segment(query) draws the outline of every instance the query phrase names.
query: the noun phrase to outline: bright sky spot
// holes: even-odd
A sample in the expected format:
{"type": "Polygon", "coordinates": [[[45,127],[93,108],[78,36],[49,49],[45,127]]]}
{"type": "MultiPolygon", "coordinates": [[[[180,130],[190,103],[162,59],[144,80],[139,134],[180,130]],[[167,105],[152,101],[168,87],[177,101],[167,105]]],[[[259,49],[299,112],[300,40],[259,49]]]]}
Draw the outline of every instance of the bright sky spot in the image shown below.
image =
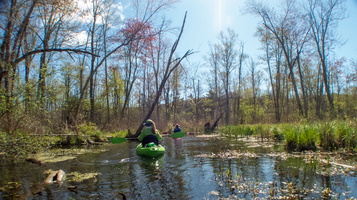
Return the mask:
{"type": "Polygon", "coordinates": [[[338,55],[343,56],[344,56],[349,59],[352,59],[357,60],[357,0],[347,0],[347,14],[347,18],[343,20],[339,23],[338,33],[342,40],[346,42],[339,50],[338,55]]]}
{"type": "Polygon", "coordinates": [[[223,29],[222,28],[222,1],[218,0],[215,0],[215,4],[217,5],[215,5],[217,9],[215,11],[215,17],[216,31],[219,30],[223,29]]]}
{"type": "Polygon", "coordinates": [[[88,35],[86,31],[82,31],[78,33],[77,33],[75,37],[77,38],[79,44],[85,44],[87,39],[88,35]]]}

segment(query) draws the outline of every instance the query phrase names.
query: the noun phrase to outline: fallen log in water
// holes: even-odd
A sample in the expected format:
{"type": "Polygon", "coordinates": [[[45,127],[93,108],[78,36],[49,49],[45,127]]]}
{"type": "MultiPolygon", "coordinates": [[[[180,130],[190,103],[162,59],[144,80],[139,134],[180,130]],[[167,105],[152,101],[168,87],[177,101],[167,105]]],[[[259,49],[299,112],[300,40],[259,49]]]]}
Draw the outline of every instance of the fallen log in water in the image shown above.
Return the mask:
{"type": "Polygon", "coordinates": [[[42,165],[43,163],[43,162],[37,159],[33,158],[28,158],[26,159],[25,160],[25,161],[37,164],[42,165]]]}
{"type": "Polygon", "coordinates": [[[100,142],[96,142],[88,138],[86,140],[87,144],[94,145],[101,145],[104,143],[100,142]]]}

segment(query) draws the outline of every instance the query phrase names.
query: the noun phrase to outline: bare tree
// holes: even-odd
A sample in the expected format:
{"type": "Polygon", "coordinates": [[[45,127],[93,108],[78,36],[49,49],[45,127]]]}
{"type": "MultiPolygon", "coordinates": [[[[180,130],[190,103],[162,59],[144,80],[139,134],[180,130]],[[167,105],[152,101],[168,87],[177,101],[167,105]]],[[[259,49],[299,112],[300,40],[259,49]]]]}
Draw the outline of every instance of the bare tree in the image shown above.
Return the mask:
{"type": "Polygon", "coordinates": [[[247,57],[247,56],[244,52],[244,44],[242,41],[240,44],[239,53],[238,70],[238,82],[237,99],[237,118],[238,122],[243,123],[243,117],[239,116],[241,115],[241,103],[242,93],[242,89],[243,79],[242,81],[243,75],[243,64],[247,57]]]}
{"type": "Polygon", "coordinates": [[[38,19],[35,12],[41,2],[37,0],[25,1],[7,1],[3,4],[1,4],[4,12],[1,12],[1,21],[3,29],[1,31],[3,38],[0,49],[0,81],[1,95],[5,97],[4,103],[5,107],[1,108],[1,117],[6,116],[6,131],[9,132],[13,129],[13,123],[14,119],[12,116],[12,109],[15,107],[14,102],[10,99],[14,97],[13,91],[14,85],[14,77],[16,73],[18,65],[23,61],[27,60],[28,63],[33,55],[41,54],[45,52],[64,52],[89,53],[89,52],[69,46],[65,47],[48,47],[44,46],[40,47],[38,45],[36,49],[30,48],[23,48],[25,39],[29,34],[38,34],[38,32],[41,27],[37,28],[31,27],[32,22],[38,19]]]}
{"type": "Polygon", "coordinates": [[[330,70],[331,66],[329,60],[331,59],[330,54],[334,45],[336,45],[335,34],[334,35],[336,24],[337,26],[338,21],[343,19],[345,10],[344,5],[345,0],[330,0],[324,1],[312,0],[308,0],[308,7],[306,8],[309,17],[308,22],[312,28],[312,32],[311,32],[313,40],[314,41],[320,62],[322,71],[322,79],[324,86],[325,91],[328,99],[330,112],[333,113],[334,111],[334,105],[332,92],[330,86],[330,70]]]}
{"type": "Polygon", "coordinates": [[[206,61],[207,59],[207,65],[209,65],[211,69],[211,73],[214,77],[208,77],[209,81],[208,81],[211,86],[212,90],[213,95],[212,96],[214,104],[215,105],[213,111],[213,118],[217,118],[217,113],[220,112],[219,109],[219,99],[221,95],[221,87],[219,79],[220,71],[219,58],[220,60],[220,53],[218,44],[209,44],[210,49],[206,61]],[[210,80],[214,79],[213,80],[213,81],[210,80]]]}
{"type": "Polygon", "coordinates": [[[262,73],[257,67],[258,64],[252,59],[250,59],[250,64],[249,68],[250,74],[250,79],[252,92],[252,96],[253,102],[252,100],[253,108],[252,119],[254,123],[257,119],[257,117],[258,109],[259,107],[257,102],[259,97],[260,89],[262,78],[262,73]]]}
{"type": "Polygon", "coordinates": [[[198,70],[199,68],[197,64],[197,67],[192,70],[194,70],[189,77],[189,81],[190,79],[192,81],[191,86],[192,92],[189,97],[190,98],[189,100],[192,106],[193,106],[194,120],[195,124],[199,124],[199,120],[201,117],[200,113],[201,109],[202,99],[202,85],[201,87],[202,82],[200,82],[201,78],[199,75],[200,72],[198,70]]]}
{"type": "Polygon", "coordinates": [[[300,116],[308,116],[304,112],[298,87],[298,82],[297,77],[294,70],[297,65],[297,63],[304,48],[303,48],[305,44],[308,40],[309,32],[309,27],[305,27],[302,21],[303,17],[296,7],[296,2],[292,0],[287,0],[284,8],[284,12],[280,15],[276,14],[274,10],[267,7],[261,4],[254,2],[250,3],[250,8],[251,12],[261,17],[262,21],[263,27],[271,32],[275,39],[279,44],[279,46],[282,50],[285,60],[285,62],[289,70],[289,78],[292,83],[296,101],[298,108],[300,116]]]}
{"type": "Polygon", "coordinates": [[[278,42],[273,39],[272,33],[266,29],[258,29],[257,34],[259,35],[261,43],[263,44],[262,50],[264,51],[264,55],[260,58],[265,62],[266,62],[269,80],[270,86],[271,88],[275,114],[275,120],[280,123],[282,112],[283,107],[282,105],[284,100],[283,96],[283,89],[282,85],[285,78],[282,68],[282,51],[280,47],[278,42]]]}
{"type": "MultiPolygon", "coordinates": [[[[159,11],[167,6],[171,5],[172,1],[168,2],[161,2],[161,4],[157,4],[157,2],[147,1],[146,8],[142,14],[143,17],[137,18],[133,21],[138,23],[131,23],[135,26],[127,26],[120,30],[115,37],[113,37],[111,41],[116,43],[111,49],[106,51],[106,53],[101,59],[96,61],[92,56],[91,63],[94,63],[89,75],[86,80],[81,89],[80,96],[78,102],[78,104],[74,118],[75,123],[77,123],[78,116],[81,109],[83,98],[84,100],[85,93],[88,87],[91,88],[91,84],[94,84],[93,79],[99,68],[105,63],[106,59],[112,55],[120,50],[124,47],[128,45],[132,42],[143,39],[141,32],[147,25],[151,23],[151,21],[154,17],[159,11]]],[[[92,107],[94,104],[94,98],[91,101],[92,107]]],[[[90,96],[94,97],[94,92],[91,96],[91,93],[90,96]]],[[[92,27],[91,30],[97,30],[92,27]]],[[[93,45],[92,51],[94,51],[94,47],[93,45]]],[[[93,38],[92,44],[94,40],[93,38]]]]}
{"type": "MultiPolygon", "coordinates": [[[[40,23],[41,28],[39,33],[37,33],[39,38],[40,42],[39,42],[43,49],[48,49],[61,47],[63,42],[69,37],[71,23],[70,22],[73,13],[76,9],[73,1],[42,1],[38,3],[38,12],[41,24],[40,23]]],[[[43,110],[46,96],[46,78],[48,75],[48,66],[53,56],[54,52],[43,51],[40,56],[39,77],[38,98],[43,110]]]]}
{"type": "Polygon", "coordinates": [[[230,107],[229,109],[230,103],[230,94],[231,74],[233,71],[237,66],[237,62],[238,54],[236,49],[235,48],[236,43],[237,45],[238,36],[233,30],[229,29],[227,31],[227,35],[225,35],[222,31],[219,36],[220,46],[219,44],[220,52],[220,64],[222,68],[222,72],[221,74],[222,76],[223,86],[225,93],[225,123],[229,125],[230,119],[230,107]]]}

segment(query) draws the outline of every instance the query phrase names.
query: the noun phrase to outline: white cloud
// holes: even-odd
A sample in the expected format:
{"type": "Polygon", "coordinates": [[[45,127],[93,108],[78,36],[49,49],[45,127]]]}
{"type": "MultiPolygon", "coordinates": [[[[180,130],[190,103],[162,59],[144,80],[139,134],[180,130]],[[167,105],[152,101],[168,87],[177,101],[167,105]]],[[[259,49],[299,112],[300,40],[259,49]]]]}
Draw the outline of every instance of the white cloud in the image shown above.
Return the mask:
{"type": "MultiPolygon", "coordinates": [[[[117,0],[100,0],[97,4],[99,8],[101,13],[97,17],[97,23],[100,24],[103,20],[104,16],[109,14],[113,21],[120,21],[124,20],[125,17],[124,12],[124,7],[122,3],[117,0]]],[[[93,2],[90,0],[76,0],[79,10],[74,17],[74,19],[83,24],[87,24],[92,22],[93,18],[93,2]]]]}

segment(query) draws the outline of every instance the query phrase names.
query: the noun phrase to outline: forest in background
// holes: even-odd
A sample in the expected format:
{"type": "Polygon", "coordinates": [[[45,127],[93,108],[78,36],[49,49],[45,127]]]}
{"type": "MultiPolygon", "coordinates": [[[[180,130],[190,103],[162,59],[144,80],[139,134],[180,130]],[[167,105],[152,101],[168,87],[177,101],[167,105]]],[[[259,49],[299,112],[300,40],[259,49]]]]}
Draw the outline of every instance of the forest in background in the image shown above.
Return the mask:
{"type": "Polygon", "coordinates": [[[0,93],[0,109],[1,131],[10,134],[18,132],[44,135],[65,133],[82,124],[94,124],[99,128],[108,132],[124,130],[136,131],[145,118],[152,118],[161,131],[168,131],[177,122],[187,131],[194,131],[203,127],[205,123],[214,121],[223,114],[219,124],[224,125],[313,121],[355,118],[357,114],[357,61],[343,58],[336,58],[334,49],[339,43],[335,29],[339,21],[345,19],[345,0],[330,0],[324,1],[312,0],[296,1],[288,0],[278,9],[256,1],[247,1],[246,11],[260,18],[256,34],[261,44],[261,57],[257,60],[244,52],[244,42],[240,40],[239,34],[230,29],[218,35],[219,43],[210,44],[210,50],[203,59],[204,65],[192,67],[188,61],[195,50],[188,50],[182,55],[175,53],[181,34],[191,34],[184,30],[185,20],[192,20],[182,14],[183,24],[173,25],[161,15],[163,11],[174,8],[176,1],[133,1],[131,9],[133,13],[132,18],[123,18],[120,1],[110,0],[75,1],[71,0],[6,0],[0,2],[0,93]],[[201,72],[200,68],[209,68],[209,73],[201,72]]]}

